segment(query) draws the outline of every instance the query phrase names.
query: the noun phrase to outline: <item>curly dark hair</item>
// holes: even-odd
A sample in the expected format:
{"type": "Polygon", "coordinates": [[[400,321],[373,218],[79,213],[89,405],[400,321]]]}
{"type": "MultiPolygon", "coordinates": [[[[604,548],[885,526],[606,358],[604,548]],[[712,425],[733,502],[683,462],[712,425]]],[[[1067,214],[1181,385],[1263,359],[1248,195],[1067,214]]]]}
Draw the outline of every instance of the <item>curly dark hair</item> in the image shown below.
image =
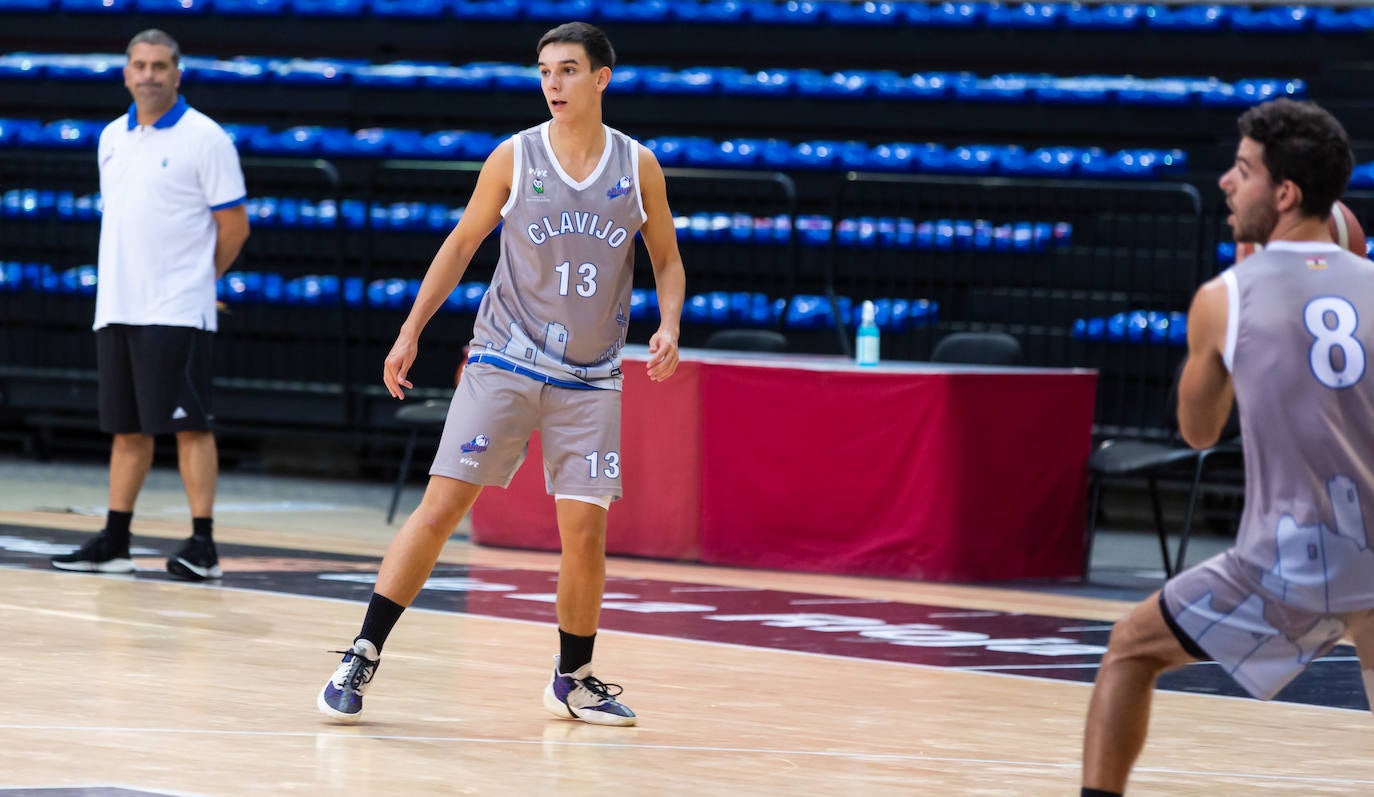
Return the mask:
{"type": "Polygon", "coordinates": [[[1312,102],[1279,99],[1250,108],[1238,118],[1239,134],[1262,144],[1264,164],[1275,185],[1289,179],[1302,190],[1301,211],[1306,216],[1328,218],[1333,203],[1343,195],[1353,169],[1354,159],[1348,135],[1342,125],[1328,112],[1312,102]]]}
{"type": "Polygon", "coordinates": [[[548,45],[558,43],[569,43],[582,45],[588,56],[593,73],[603,67],[614,68],[616,60],[615,52],[607,36],[601,29],[584,22],[570,22],[558,26],[546,32],[540,39],[536,48],[536,56],[548,45]]]}

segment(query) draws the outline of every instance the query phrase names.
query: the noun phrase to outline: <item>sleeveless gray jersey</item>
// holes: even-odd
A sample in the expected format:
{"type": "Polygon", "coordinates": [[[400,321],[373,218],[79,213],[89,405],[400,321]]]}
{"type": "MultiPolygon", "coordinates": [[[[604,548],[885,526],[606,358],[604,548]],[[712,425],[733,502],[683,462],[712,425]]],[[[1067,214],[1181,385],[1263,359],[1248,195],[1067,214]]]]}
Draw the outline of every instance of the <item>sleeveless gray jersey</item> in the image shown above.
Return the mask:
{"type": "Polygon", "coordinates": [[[621,389],[620,355],[629,321],[636,234],[646,217],[639,190],[638,145],[634,140],[607,126],[604,154],[591,175],[579,183],[567,175],[553,156],[548,122],[515,135],[511,194],[501,212],[500,255],[490,286],[478,310],[468,362],[485,362],[557,386],[584,389],[621,389]]]}
{"type": "Polygon", "coordinates": [[[1222,274],[1230,297],[1224,359],[1234,380],[1240,415],[1246,474],[1245,506],[1235,552],[1251,568],[1262,585],[1284,603],[1326,614],[1374,607],[1374,561],[1369,523],[1374,517],[1374,372],[1374,263],[1329,244],[1277,242],[1222,274]],[[1363,506],[1370,505],[1372,518],[1364,518],[1363,506]]]}

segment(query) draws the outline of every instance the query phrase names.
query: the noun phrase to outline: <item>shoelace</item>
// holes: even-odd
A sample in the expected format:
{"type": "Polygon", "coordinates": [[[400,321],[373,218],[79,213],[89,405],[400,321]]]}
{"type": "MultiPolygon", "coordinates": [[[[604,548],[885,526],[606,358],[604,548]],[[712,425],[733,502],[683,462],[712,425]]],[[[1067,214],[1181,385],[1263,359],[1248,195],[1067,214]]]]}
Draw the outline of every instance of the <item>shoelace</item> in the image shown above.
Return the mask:
{"type": "Polygon", "coordinates": [[[375,673],[377,662],[370,661],[351,650],[347,651],[336,651],[329,651],[350,657],[348,675],[345,683],[335,683],[341,688],[346,686],[356,692],[363,686],[369,683],[375,673]]]}
{"type": "Polygon", "coordinates": [[[603,682],[594,676],[588,676],[580,680],[581,685],[598,698],[605,700],[613,700],[623,692],[623,688],[617,684],[603,682]]]}

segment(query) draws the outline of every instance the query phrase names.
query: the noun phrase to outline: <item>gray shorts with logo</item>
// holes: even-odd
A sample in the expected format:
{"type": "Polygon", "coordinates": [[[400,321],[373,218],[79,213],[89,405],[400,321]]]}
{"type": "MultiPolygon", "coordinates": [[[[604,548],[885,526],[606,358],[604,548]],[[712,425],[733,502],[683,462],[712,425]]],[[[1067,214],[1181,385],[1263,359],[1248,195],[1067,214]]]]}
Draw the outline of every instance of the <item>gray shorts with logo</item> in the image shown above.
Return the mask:
{"type": "Polygon", "coordinates": [[[1240,560],[1231,550],[1211,558],[1168,581],[1162,591],[1162,601],[1176,634],[1183,633],[1252,695],[1268,701],[1314,660],[1326,654],[1353,625],[1365,625],[1369,611],[1329,615],[1283,603],[1262,585],[1258,569],[1240,560]]]}
{"type": "Polygon", "coordinates": [[[431,475],[444,476],[483,486],[507,486],[525,457],[531,433],[539,431],[543,453],[546,486],[549,493],[619,499],[622,495],[620,448],[621,392],[614,390],[581,390],[554,386],[483,362],[466,365],[450,406],[431,475]]]}

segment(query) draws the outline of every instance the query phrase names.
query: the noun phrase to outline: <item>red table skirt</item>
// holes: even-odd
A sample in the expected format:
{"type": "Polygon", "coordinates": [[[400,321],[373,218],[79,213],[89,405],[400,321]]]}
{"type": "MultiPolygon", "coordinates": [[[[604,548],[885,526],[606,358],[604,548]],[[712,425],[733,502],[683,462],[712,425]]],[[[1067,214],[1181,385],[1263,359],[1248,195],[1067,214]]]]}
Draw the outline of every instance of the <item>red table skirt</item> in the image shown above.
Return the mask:
{"type": "MultiPolygon", "coordinates": [[[[867,369],[834,366],[832,359],[735,360],[686,354],[677,374],[665,383],[652,383],[643,374],[643,360],[626,356],[622,443],[624,498],[611,507],[607,539],[609,553],[766,568],[952,581],[1078,576],[1083,556],[1087,457],[1090,451],[1096,375],[1092,371],[910,367],[867,369]]],[[[557,551],[558,539],[552,498],[546,494],[537,436],[525,463],[507,490],[487,489],[472,510],[473,538],[481,544],[557,551]]]]}

